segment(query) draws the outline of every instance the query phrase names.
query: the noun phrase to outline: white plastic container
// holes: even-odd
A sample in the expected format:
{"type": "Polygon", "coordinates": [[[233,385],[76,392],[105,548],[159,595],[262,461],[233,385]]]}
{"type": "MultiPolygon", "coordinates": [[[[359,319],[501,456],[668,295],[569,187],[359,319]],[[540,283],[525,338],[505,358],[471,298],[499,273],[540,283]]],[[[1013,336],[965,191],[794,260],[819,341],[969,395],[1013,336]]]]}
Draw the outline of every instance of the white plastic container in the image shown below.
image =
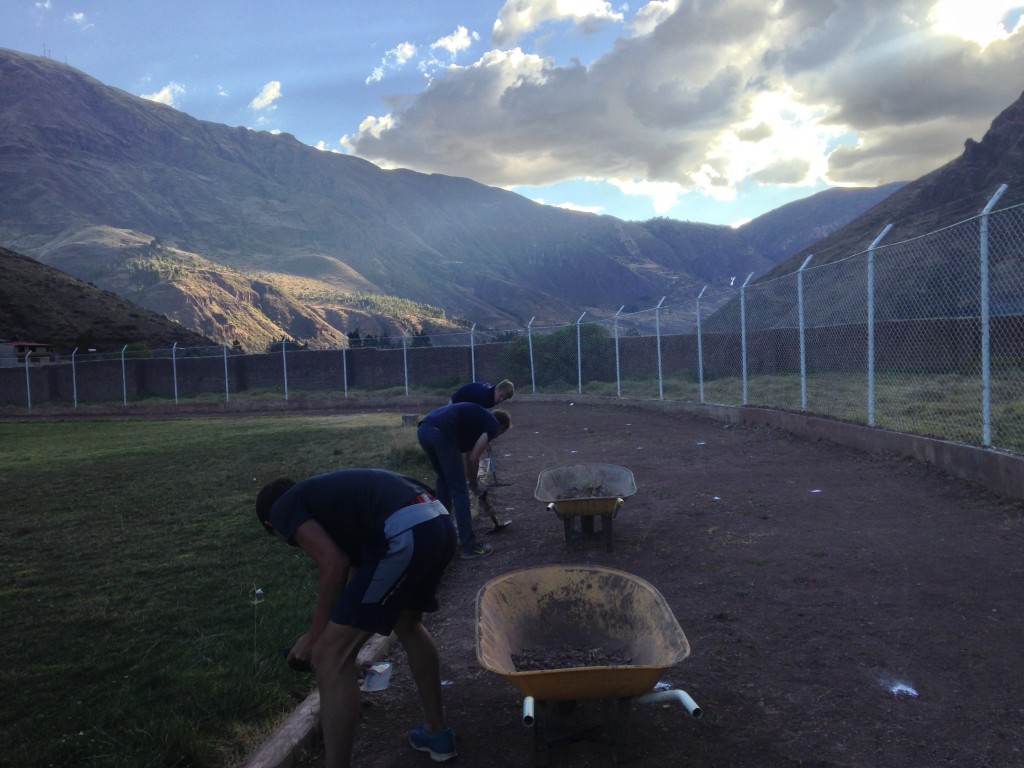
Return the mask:
{"type": "Polygon", "coordinates": [[[367,670],[365,674],[361,690],[365,692],[370,692],[383,690],[388,687],[390,680],[392,664],[385,662],[372,665],[367,670]]]}

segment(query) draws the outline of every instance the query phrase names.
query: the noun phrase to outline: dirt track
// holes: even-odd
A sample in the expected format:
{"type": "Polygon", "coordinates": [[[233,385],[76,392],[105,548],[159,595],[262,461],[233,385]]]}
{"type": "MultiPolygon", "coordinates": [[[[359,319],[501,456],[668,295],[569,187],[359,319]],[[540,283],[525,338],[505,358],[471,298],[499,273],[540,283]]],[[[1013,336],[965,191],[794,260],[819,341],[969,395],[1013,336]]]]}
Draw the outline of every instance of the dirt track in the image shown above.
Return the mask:
{"type": "MultiPolygon", "coordinates": [[[[703,707],[705,718],[694,721],[680,706],[632,705],[621,756],[637,766],[723,766],[1007,766],[1024,764],[1024,735],[1018,682],[1024,672],[1020,641],[1024,634],[1024,508],[911,460],[800,440],[784,432],[613,405],[512,402],[513,429],[494,444],[500,480],[513,484],[491,492],[499,513],[515,524],[491,537],[497,552],[487,559],[452,563],[441,595],[442,611],[427,620],[441,651],[448,721],[456,733],[460,765],[510,768],[533,764],[536,730],[521,725],[521,696],[505,679],[480,668],[475,657],[475,596],[486,580],[518,568],[555,563],[599,564],[621,569],[647,580],[663,593],[692,645],[691,657],[669,670],[663,680],[688,692],[703,707]],[[539,472],[550,467],[598,462],[623,465],[633,471],[638,489],[616,518],[612,553],[598,541],[565,542],[562,523],[533,496],[539,472]]],[[[391,687],[366,696],[354,764],[366,768],[427,766],[430,758],[407,747],[404,733],[419,721],[417,702],[401,650],[394,650],[391,687]]],[[[607,744],[580,741],[551,748],[549,765],[570,768],[612,765],[607,744]]],[[[582,701],[568,717],[570,729],[623,719],[606,717],[599,701],[582,701]]],[[[300,768],[318,765],[318,755],[305,755],[300,768]]],[[[479,534],[491,527],[486,518],[477,521],[479,534]]]]}

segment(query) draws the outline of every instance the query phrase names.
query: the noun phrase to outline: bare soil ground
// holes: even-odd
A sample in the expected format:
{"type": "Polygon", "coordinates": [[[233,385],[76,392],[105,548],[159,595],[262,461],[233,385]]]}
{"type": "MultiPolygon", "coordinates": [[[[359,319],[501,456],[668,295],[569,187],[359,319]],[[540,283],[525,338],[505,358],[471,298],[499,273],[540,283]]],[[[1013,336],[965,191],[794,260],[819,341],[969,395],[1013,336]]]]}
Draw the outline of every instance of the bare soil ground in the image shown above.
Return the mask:
{"type": "MultiPolygon", "coordinates": [[[[632,704],[626,716],[598,700],[581,700],[570,714],[542,704],[546,724],[578,735],[591,726],[619,727],[623,743],[616,751],[600,741],[580,740],[550,746],[547,765],[563,768],[591,768],[625,761],[637,766],[749,768],[767,766],[1024,766],[1024,650],[1024,507],[899,456],[871,455],[827,443],[811,443],[772,429],[729,425],[684,414],[673,415],[626,406],[511,402],[513,429],[494,444],[499,481],[512,484],[490,491],[500,517],[512,517],[513,525],[491,536],[487,517],[477,520],[477,532],[497,549],[488,559],[452,562],[440,597],[443,609],[426,620],[441,652],[447,720],[455,731],[460,765],[514,768],[536,764],[537,730],[522,725],[520,694],[505,678],[480,668],[475,656],[475,598],[485,581],[515,569],[544,564],[594,564],[621,569],[649,581],[664,595],[692,646],[689,658],[668,670],[662,681],[688,692],[704,710],[703,719],[692,719],[680,705],[632,704]],[[612,553],[599,541],[566,542],[561,521],[533,497],[538,475],[544,469],[580,463],[612,463],[631,469],[638,487],[615,519],[612,553]]],[[[384,691],[366,694],[353,765],[365,768],[428,766],[429,756],[409,749],[405,734],[421,717],[401,647],[394,648],[392,684],[384,691]]],[[[301,756],[300,768],[321,764],[315,751],[301,756]]]]}

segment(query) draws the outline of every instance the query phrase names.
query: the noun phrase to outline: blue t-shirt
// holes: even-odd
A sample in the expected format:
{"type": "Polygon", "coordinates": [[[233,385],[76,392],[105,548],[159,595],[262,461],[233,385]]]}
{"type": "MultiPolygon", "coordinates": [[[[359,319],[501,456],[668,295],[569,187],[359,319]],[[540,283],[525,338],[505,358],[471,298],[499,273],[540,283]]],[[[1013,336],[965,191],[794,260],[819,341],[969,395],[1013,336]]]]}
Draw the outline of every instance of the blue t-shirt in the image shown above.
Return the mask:
{"type": "Polygon", "coordinates": [[[500,425],[495,416],[481,406],[474,403],[454,403],[438,408],[428,414],[421,420],[419,424],[436,428],[452,437],[456,442],[461,453],[470,451],[482,434],[486,433],[489,440],[493,440],[497,434],[500,425]]]}
{"type": "Polygon", "coordinates": [[[457,389],[451,396],[451,402],[454,403],[466,402],[475,403],[485,408],[493,408],[495,405],[495,393],[496,387],[484,382],[471,382],[457,389]]]}
{"type": "Polygon", "coordinates": [[[388,470],[367,468],[341,470],[310,477],[298,482],[275,501],[269,516],[270,524],[295,547],[294,535],[299,526],[310,519],[316,520],[356,566],[362,562],[363,546],[368,540],[379,538],[386,519],[396,511],[410,505],[419,494],[432,493],[432,489],[416,480],[388,470]]]}

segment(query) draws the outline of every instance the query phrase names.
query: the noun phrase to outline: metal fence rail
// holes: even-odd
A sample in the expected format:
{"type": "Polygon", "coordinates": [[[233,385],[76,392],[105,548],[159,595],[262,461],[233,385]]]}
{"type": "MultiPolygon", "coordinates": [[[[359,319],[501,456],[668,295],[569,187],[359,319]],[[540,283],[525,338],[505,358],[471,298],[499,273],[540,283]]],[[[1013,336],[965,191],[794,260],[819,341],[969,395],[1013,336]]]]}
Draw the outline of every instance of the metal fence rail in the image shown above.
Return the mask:
{"type": "Polygon", "coordinates": [[[630,399],[661,399],[787,409],[1024,454],[1024,205],[995,210],[1003,186],[978,216],[910,240],[886,244],[887,226],[867,250],[823,265],[808,257],[796,272],[758,283],[740,276],[728,287],[704,287],[691,301],[628,312],[625,307],[604,318],[584,314],[567,324],[506,329],[354,340],[342,349],[310,349],[283,339],[278,350],[253,355],[223,347],[78,353],[48,365],[34,365],[28,356],[16,367],[0,368],[0,404],[17,407],[149,402],[153,399],[208,399],[443,395],[469,380],[513,379],[519,391],[554,394],[577,393],[630,399]]]}

